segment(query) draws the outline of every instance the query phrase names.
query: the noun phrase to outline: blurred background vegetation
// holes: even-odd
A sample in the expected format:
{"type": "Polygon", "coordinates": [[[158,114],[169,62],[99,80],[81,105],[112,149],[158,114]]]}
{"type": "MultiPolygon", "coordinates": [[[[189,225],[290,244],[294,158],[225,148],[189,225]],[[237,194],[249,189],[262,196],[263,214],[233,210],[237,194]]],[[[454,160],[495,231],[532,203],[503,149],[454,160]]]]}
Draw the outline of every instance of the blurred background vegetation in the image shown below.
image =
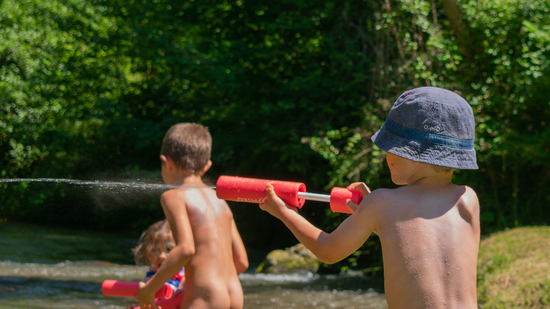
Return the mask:
{"type": "MultiPolygon", "coordinates": [[[[457,172],[455,182],[469,185],[477,191],[481,204],[482,233],[487,234],[516,226],[549,224],[550,193],[550,0],[372,0],[315,1],[131,0],[0,0],[0,178],[60,178],[160,182],[159,150],[164,133],[173,123],[196,122],[207,126],[214,137],[213,168],[206,176],[212,185],[221,174],[305,182],[310,192],[321,192],[357,181],[364,181],[373,189],[393,186],[382,154],[369,139],[381,125],[395,99],[404,91],[418,86],[436,86],[456,91],[472,104],[477,124],[476,146],[480,170],[457,172]]],[[[0,183],[0,219],[74,227],[87,230],[138,233],[163,216],[156,192],[110,193],[83,187],[51,183],[0,183]]],[[[262,251],[294,245],[297,241],[282,224],[253,205],[230,204],[247,248],[262,251]]],[[[379,242],[373,237],[362,249],[335,268],[374,268],[380,266],[379,242]]],[[[301,212],[316,225],[330,231],[346,216],[331,213],[327,205],[308,202],[301,212]]]]}

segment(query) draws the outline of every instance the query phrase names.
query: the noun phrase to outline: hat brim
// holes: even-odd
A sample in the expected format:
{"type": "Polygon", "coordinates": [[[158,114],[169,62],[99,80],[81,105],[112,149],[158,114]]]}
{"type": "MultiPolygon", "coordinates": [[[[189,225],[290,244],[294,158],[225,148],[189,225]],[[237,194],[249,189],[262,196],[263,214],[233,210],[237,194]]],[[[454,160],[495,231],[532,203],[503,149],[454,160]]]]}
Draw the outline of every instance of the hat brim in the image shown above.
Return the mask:
{"type": "MultiPolygon", "coordinates": [[[[473,147],[466,149],[463,147],[458,148],[446,145],[424,141],[419,141],[403,135],[403,132],[397,133],[389,129],[386,122],[371,138],[378,148],[382,150],[393,154],[417,162],[458,169],[472,170],[479,169],[476,160],[476,153],[473,147]]],[[[416,131],[411,133],[417,135],[423,133],[410,129],[407,130],[416,131]]]]}

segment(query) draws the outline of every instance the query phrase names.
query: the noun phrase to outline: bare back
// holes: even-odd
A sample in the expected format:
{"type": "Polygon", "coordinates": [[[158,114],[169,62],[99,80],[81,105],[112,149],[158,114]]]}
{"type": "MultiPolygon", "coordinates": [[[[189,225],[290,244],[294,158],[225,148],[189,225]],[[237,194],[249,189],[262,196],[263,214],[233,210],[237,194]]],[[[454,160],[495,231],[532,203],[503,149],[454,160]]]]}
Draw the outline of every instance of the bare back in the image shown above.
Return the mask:
{"type": "Polygon", "coordinates": [[[185,206],[194,240],[195,252],[191,259],[185,264],[185,294],[181,308],[243,308],[243,292],[234,263],[232,245],[235,230],[233,216],[226,202],[217,198],[214,191],[210,189],[175,189],[179,191],[178,197],[185,206]]]}
{"type": "Polygon", "coordinates": [[[451,185],[443,189],[433,190],[411,185],[392,190],[384,189],[375,191],[381,201],[380,218],[376,231],[380,238],[383,252],[386,295],[389,308],[477,308],[476,289],[476,270],[480,235],[479,218],[479,205],[475,192],[467,187],[451,185]]]}

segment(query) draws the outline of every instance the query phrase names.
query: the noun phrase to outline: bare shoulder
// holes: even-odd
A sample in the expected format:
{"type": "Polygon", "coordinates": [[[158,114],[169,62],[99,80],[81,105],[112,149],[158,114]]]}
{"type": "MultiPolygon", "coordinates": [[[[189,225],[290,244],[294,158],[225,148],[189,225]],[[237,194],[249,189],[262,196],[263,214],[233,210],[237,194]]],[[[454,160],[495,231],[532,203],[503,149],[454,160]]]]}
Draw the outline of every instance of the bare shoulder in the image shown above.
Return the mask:
{"type": "Polygon", "coordinates": [[[392,221],[392,212],[394,208],[390,206],[397,204],[395,189],[388,189],[382,188],[374,190],[366,196],[363,199],[352,216],[350,216],[349,221],[353,224],[357,224],[356,227],[361,226],[361,230],[367,233],[364,237],[363,241],[369,236],[371,232],[380,233],[388,223],[392,221]]]}
{"type": "Polygon", "coordinates": [[[179,204],[183,202],[185,202],[185,196],[182,189],[173,189],[171,190],[165,191],[161,196],[161,203],[166,206],[176,203],[179,204]]]}
{"type": "Polygon", "coordinates": [[[364,199],[368,199],[370,205],[382,207],[386,206],[395,202],[398,198],[404,194],[400,189],[402,188],[393,189],[381,188],[373,191],[364,199]]]}
{"type": "Polygon", "coordinates": [[[397,197],[396,190],[398,189],[391,189],[381,188],[373,191],[365,197],[359,206],[356,212],[367,212],[369,216],[380,214],[389,207],[386,207],[395,203],[396,195],[397,197]]]}
{"type": "Polygon", "coordinates": [[[479,201],[477,195],[473,189],[467,186],[462,186],[460,187],[463,191],[463,192],[456,205],[461,216],[465,220],[473,224],[479,224],[479,211],[480,213],[479,201]]]}
{"type": "Polygon", "coordinates": [[[479,203],[477,195],[473,189],[467,186],[457,186],[457,187],[462,193],[460,198],[458,201],[458,206],[465,207],[473,210],[479,208],[479,203]]]}
{"type": "Polygon", "coordinates": [[[233,214],[228,204],[225,200],[219,199],[216,202],[216,203],[220,209],[227,213],[231,220],[233,220],[233,214]]]}
{"type": "Polygon", "coordinates": [[[463,195],[463,199],[464,199],[466,203],[476,205],[480,204],[479,203],[477,195],[473,189],[467,186],[462,186],[465,190],[465,191],[463,195]]]}

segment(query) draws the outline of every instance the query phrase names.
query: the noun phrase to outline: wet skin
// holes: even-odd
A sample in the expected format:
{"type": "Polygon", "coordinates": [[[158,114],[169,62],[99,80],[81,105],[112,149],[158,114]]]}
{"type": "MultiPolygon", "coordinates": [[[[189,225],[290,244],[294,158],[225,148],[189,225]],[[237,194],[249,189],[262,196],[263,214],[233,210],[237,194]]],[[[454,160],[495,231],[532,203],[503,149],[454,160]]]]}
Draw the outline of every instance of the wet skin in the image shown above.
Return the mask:
{"type": "Polygon", "coordinates": [[[282,220],[298,239],[325,263],[334,263],[348,256],[359,248],[374,231],[379,235],[383,253],[386,298],[389,308],[477,308],[476,289],[476,277],[477,259],[480,237],[479,214],[479,204],[475,192],[469,187],[451,184],[452,172],[436,172],[431,165],[414,162],[388,153],[387,159],[394,183],[407,185],[396,189],[379,189],[371,192],[364,183],[351,184],[348,188],[362,192],[364,198],[359,205],[348,201],[348,207],[354,211],[335,231],[329,234],[316,228],[296,213],[295,209],[288,208],[275,194],[270,185],[266,191],[271,201],[259,206],[282,220]]]}
{"type": "Polygon", "coordinates": [[[211,165],[207,165],[201,173],[195,173],[176,167],[168,157],[160,156],[163,161],[162,170],[162,175],[165,182],[172,185],[181,185],[181,188],[170,190],[161,195],[161,204],[172,231],[176,245],[165,260],[157,273],[147,284],[143,285],[138,296],[142,307],[153,303],[154,290],[160,288],[162,282],[167,280],[183,266],[185,267],[185,292],[181,308],[243,308],[243,291],[237,275],[247,269],[248,263],[246,252],[240,236],[238,232],[231,212],[226,202],[217,198],[214,190],[210,189],[202,182],[201,177],[211,165]],[[205,187],[200,190],[196,187],[205,187]]]}

